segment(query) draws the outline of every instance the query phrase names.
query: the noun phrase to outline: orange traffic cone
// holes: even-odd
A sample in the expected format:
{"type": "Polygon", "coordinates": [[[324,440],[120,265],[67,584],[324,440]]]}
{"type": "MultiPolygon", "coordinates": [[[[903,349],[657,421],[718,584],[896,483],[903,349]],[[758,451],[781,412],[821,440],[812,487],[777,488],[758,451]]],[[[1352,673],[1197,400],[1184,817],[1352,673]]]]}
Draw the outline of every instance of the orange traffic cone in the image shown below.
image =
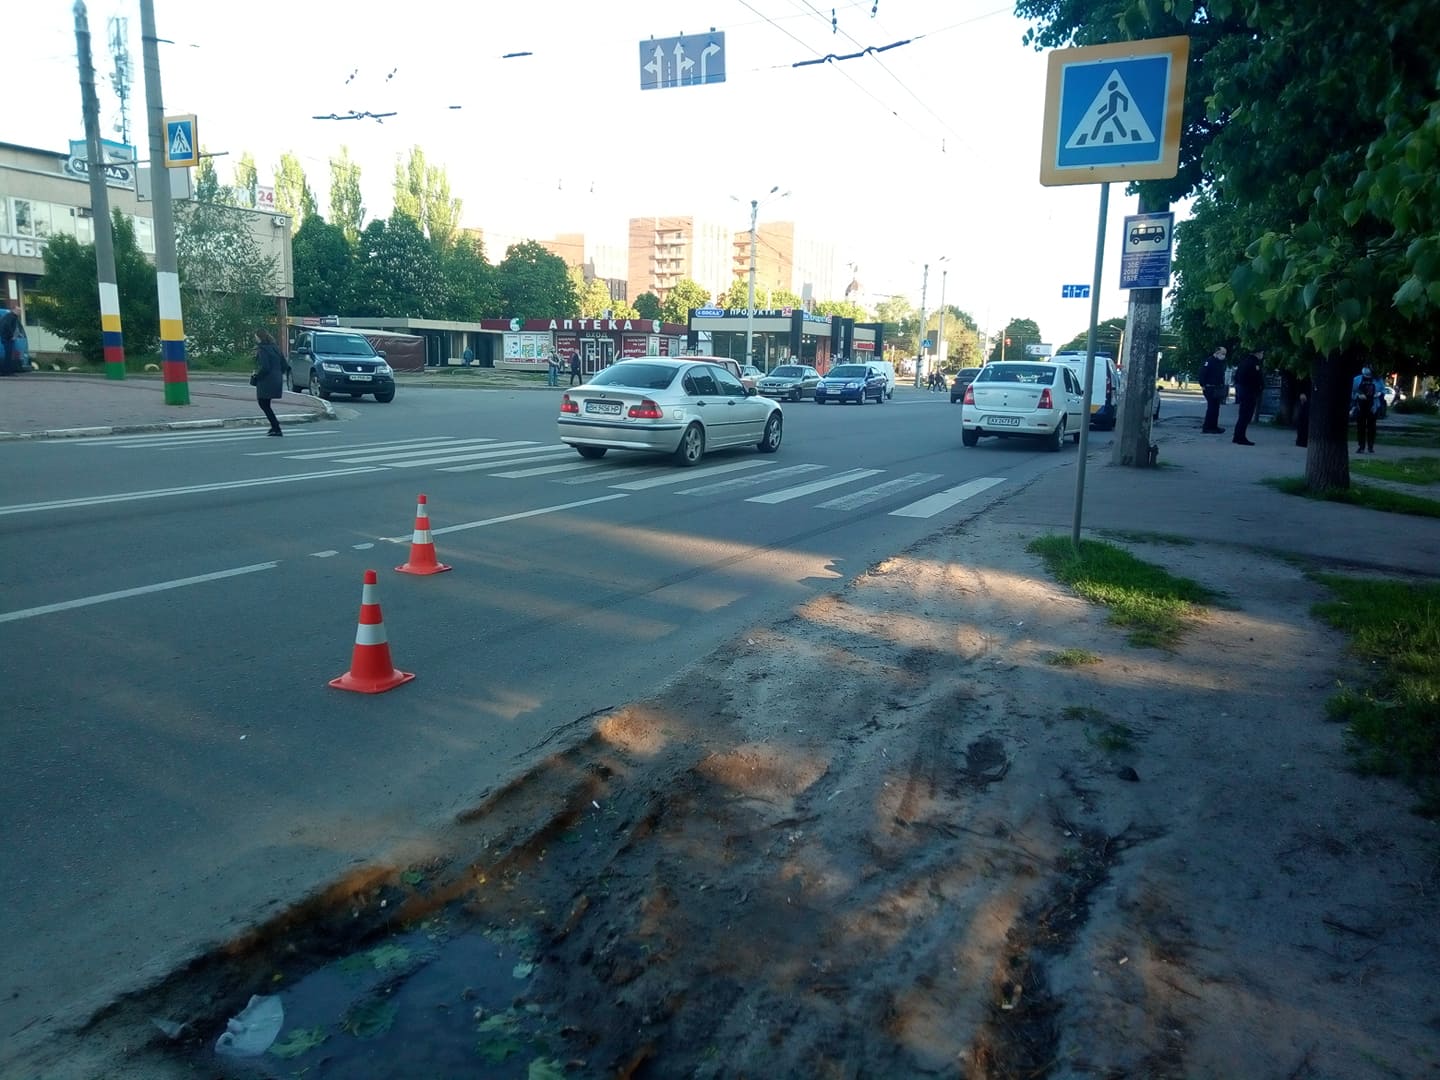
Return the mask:
{"type": "Polygon", "coordinates": [[[350,671],[329,682],[331,687],[364,693],[381,693],[411,680],[415,675],[394,668],[392,661],[377,595],[377,576],[375,570],[365,570],[362,599],[350,671]]]}
{"type": "Polygon", "coordinates": [[[410,556],[406,563],[394,569],[399,572],[420,575],[429,575],[451,570],[451,566],[439,563],[430,530],[426,495],[420,494],[418,498],[410,556]]]}

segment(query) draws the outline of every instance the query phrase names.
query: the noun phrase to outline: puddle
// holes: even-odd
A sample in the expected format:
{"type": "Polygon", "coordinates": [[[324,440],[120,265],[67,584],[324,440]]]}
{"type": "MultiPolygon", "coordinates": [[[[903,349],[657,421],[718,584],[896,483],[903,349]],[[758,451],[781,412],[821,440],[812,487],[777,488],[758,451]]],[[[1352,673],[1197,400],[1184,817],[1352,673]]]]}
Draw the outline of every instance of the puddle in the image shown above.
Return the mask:
{"type": "Polygon", "coordinates": [[[564,1076],[563,1064],[570,1055],[557,1022],[539,1005],[520,1002],[533,980],[533,943],[527,932],[456,927],[438,917],[309,973],[292,985],[272,989],[284,1006],[284,1023],[274,1044],[258,1057],[238,1059],[217,1055],[212,1036],[195,1057],[207,1074],[230,1080],[300,1077],[310,1080],[363,1077],[379,1080],[420,1077],[526,1078],[534,1080],[564,1076]]]}

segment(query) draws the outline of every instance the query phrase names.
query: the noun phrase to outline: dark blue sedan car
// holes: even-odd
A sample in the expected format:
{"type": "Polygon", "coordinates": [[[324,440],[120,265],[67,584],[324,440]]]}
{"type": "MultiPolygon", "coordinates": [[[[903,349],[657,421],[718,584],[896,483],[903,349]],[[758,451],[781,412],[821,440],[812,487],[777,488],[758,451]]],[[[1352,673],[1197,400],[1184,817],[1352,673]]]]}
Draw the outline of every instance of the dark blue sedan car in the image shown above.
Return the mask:
{"type": "Polygon", "coordinates": [[[852,401],[863,405],[867,399],[872,399],[878,403],[884,403],[887,386],[887,381],[884,374],[863,364],[840,364],[831,369],[817,384],[814,391],[814,402],[822,405],[832,400],[842,403],[852,401]]]}

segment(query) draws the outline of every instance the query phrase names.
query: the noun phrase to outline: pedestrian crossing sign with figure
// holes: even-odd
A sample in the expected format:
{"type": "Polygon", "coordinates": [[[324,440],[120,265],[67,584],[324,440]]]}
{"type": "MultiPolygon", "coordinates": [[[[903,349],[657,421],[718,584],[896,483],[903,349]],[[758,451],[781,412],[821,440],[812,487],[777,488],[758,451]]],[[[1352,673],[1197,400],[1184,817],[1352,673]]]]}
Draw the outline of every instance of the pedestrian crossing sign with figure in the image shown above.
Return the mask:
{"type": "Polygon", "coordinates": [[[1170,178],[1177,173],[1189,40],[1186,36],[1058,50],[1050,52],[1040,180],[1046,186],[1170,178]]]}
{"type": "Polygon", "coordinates": [[[198,140],[196,134],[196,118],[194,114],[164,116],[163,127],[165,148],[164,153],[164,163],[167,168],[189,167],[198,165],[200,160],[198,140]]]}

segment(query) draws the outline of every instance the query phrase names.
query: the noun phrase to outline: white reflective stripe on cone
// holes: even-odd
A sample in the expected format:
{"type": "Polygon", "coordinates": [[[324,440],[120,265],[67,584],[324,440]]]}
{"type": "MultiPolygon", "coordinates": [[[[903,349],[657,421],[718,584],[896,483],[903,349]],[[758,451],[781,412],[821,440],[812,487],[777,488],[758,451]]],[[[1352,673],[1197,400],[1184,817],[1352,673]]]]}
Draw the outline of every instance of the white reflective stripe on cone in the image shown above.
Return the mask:
{"type": "Polygon", "coordinates": [[[432,538],[431,531],[427,528],[423,529],[415,529],[413,536],[412,543],[419,544],[428,544],[432,543],[432,538]]]}
{"type": "Polygon", "coordinates": [[[369,646],[387,644],[387,639],[383,623],[373,624],[362,624],[357,625],[355,644],[369,646]]]}

